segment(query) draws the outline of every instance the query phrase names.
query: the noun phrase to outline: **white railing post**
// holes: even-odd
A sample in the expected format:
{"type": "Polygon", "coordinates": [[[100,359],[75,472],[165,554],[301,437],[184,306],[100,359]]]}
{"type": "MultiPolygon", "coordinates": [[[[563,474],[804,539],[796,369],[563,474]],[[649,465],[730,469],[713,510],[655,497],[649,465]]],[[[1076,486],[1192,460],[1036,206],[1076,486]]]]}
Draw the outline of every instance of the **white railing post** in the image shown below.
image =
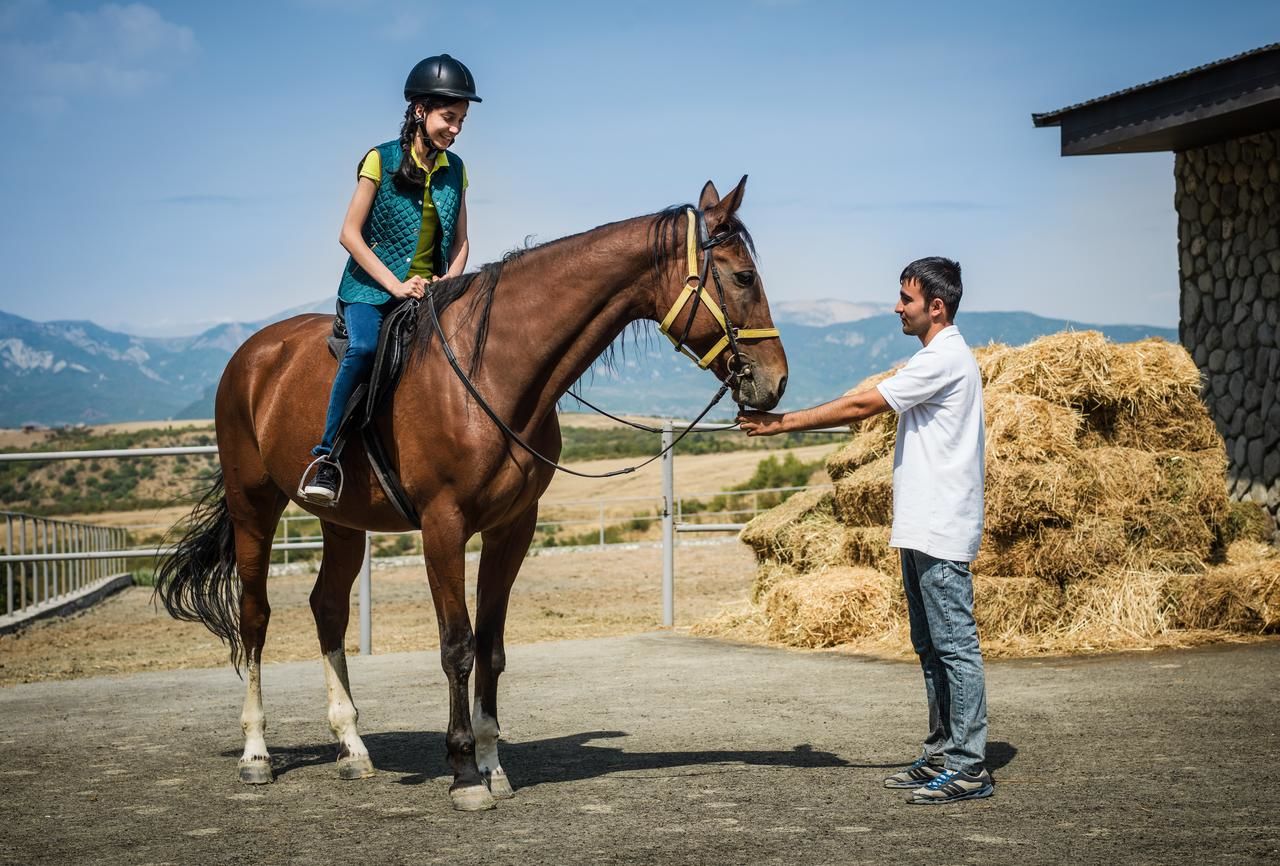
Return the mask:
{"type": "MultiPolygon", "coordinates": [[[[25,608],[27,605],[28,593],[26,576],[27,572],[26,564],[22,563],[19,568],[20,598],[20,607],[25,608]]],[[[27,517],[21,514],[20,518],[19,547],[18,552],[21,556],[26,554],[27,517]]]]}
{"type": "Polygon", "coordinates": [[[673,424],[669,420],[663,423],[661,442],[664,451],[662,460],[663,478],[663,515],[662,530],[663,552],[663,580],[662,587],[663,627],[673,627],[674,621],[674,467],[673,424]]]}
{"type": "MultiPolygon", "coordinates": [[[[50,566],[50,562],[46,559],[42,564],[42,592],[41,601],[46,601],[51,597],[50,566]]],[[[41,518],[39,524],[41,553],[47,555],[51,552],[49,548],[49,520],[41,518]]]]}
{"type": "Polygon", "coordinates": [[[360,655],[371,655],[371,541],[370,536],[366,531],[364,545],[364,555],[359,576],[359,622],[360,628],[359,649],[360,655]]]}
{"type": "Polygon", "coordinates": [[[604,550],[606,543],[605,514],[605,507],[602,503],[599,508],[599,549],[604,550]]]}
{"type": "MultiPolygon", "coordinates": [[[[10,616],[13,612],[14,594],[13,564],[6,562],[6,579],[7,597],[6,614],[10,616]]],[[[12,554],[14,546],[14,537],[12,521],[12,515],[6,513],[5,517],[6,529],[6,554],[12,554]]]]}

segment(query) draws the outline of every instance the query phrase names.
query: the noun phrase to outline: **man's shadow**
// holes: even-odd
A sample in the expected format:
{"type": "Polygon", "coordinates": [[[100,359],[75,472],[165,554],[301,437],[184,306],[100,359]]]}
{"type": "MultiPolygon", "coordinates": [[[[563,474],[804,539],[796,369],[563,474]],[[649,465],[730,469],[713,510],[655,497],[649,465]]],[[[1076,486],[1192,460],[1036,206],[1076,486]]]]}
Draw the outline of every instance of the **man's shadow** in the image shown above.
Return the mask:
{"type": "MultiPolygon", "coordinates": [[[[640,773],[704,766],[706,774],[736,772],[744,765],[802,768],[900,768],[914,758],[908,755],[881,763],[853,763],[833,753],[820,751],[805,743],[778,750],[724,750],[628,751],[619,745],[596,743],[601,740],[615,740],[629,736],[626,732],[613,730],[587,732],[529,741],[502,741],[499,746],[503,768],[523,786],[589,779],[616,773],[640,773]]],[[[414,786],[450,773],[445,756],[444,734],[437,731],[402,731],[370,734],[363,737],[376,769],[404,775],[397,782],[414,786]]],[[[336,760],[336,745],[330,744],[275,747],[272,751],[273,770],[277,778],[302,767],[330,764],[336,760]]],[[[1018,751],[1009,743],[993,742],[988,744],[986,767],[994,771],[1008,764],[1018,751]]],[[[238,757],[239,751],[226,751],[223,756],[238,757]]]]}

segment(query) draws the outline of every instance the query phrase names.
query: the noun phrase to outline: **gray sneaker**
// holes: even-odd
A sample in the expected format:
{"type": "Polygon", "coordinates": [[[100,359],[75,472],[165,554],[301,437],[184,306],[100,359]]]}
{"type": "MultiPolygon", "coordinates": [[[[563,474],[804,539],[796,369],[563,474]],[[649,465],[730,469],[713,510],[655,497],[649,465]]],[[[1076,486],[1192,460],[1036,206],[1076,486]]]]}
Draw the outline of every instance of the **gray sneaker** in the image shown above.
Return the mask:
{"type": "Polygon", "coordinates": [[[930,763],[926,757],[920,757],[907,768],[884,779],[884,787],[894,789],[917,789],[928,783],[943,772],[943,768],[930,763]]]}
{"type": "Polygon", "coordinates": [[[927,784],[913,791],[906,801],[910,804],[940,804],[989,797],[994,793],[993,781],[989,773],[984,769],[976,774],[967,774],[952,770],[944,770],[937,775],[927,784]]]}

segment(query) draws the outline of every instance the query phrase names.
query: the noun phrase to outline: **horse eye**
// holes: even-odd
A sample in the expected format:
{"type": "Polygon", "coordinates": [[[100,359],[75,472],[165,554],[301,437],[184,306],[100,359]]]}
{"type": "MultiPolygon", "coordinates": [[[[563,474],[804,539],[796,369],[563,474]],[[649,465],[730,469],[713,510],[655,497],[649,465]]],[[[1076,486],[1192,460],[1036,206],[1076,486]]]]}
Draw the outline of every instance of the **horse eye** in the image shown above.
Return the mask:
{"type": "Polygon", "coordinates": [[[744,270],[746,271],[735,272],[733,275],[735,281],[741,288],[747,288],[754,284],[757,276],[753,270],[744,270]]]}

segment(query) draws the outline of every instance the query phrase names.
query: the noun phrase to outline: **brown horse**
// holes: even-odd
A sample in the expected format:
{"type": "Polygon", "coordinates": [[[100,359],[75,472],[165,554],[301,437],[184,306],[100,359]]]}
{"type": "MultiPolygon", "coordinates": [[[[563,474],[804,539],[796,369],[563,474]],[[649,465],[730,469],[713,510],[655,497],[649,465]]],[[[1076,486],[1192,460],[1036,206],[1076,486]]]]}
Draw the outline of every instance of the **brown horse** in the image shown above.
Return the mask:
{"type": "Polygon", "coordinates": [[[504,668],[503,630],[510,591],[534,533],[539,501],[554,471],[514,442],[479,408],[443,355],[441,336],[469,366],[477,392],[528,446],[555,460],[561,448],[556,403],[631,322],[664,319],[664,331],[687,332],[687,341],[717,377],[732,384],[736,402],[761,409],[773,408],[785,389],[787,364],[750,251],[750,238],[737,217],[746,177],[723,200],[708,181],[699,200],[709,242],[701,245],[722,288],[725,311],[750,346],[725,345],[719,303],[682,304],[697,243],[691,209],[679,208],[618,222],[515,254],[474,274],[432,284],[442,332],[424,312],[402,381],[378,425],[405,489],[421,517],[421,527],[408,526],[382,492],[362,451],[352,447],[343,457],[346,485],[336,508],[317,508],[295,499],[299,480],[324,421],[325,402],[336,367],[324,343],[333,319],[318,315],[299,316],[265,328],[247,341],[229,361],[217,391],[215,412],[221,475],[193,514],[192,527],[157,574],[156,593],[175,617],[201,622],[230,645],[233,665],[244,659],[248,676],[242,720],[246,746],[239,762],[240,780],[253,785],[272,781],[261,693],[261,657],[270,615],[266,580],[274,530],[291,496],[322,520],[323,559],[310,601],[318,631],[328,695],[328,720],[338,743],[338,774],[347,780],[371,775],[374,767],[357,731],[344,648],[352,585],[362,561],[365,531],[421,530],[449,695],[447,754],[455,776],[450,791],[455,808],[487,809],[513,792],[498,759],[497,679],[504,668]],[[483,536],[474,633],[464,598],[464,547],[475,532],[483,536]],[[475,665],[475,711],[468,708],[468,681],[475,665]]]}

